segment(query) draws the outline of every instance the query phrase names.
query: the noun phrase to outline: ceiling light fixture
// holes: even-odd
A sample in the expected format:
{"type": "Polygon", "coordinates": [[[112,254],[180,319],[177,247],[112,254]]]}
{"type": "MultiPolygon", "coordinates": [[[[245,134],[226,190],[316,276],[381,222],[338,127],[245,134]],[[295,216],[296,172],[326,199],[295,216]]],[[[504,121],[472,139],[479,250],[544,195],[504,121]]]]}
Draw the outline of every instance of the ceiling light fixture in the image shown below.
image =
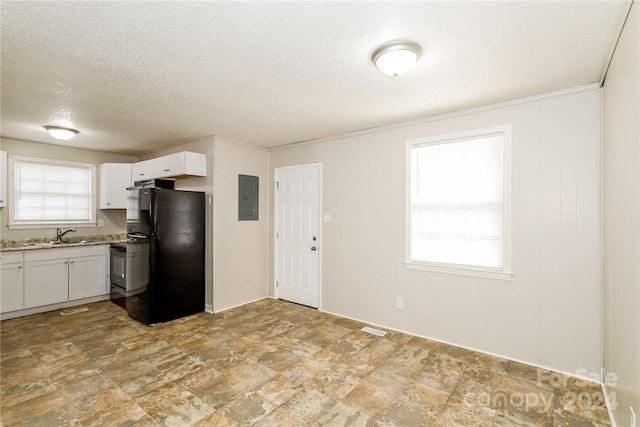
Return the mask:
{"type": "Polygon", "coordinates": [[[43,126],[51,136],[59,140],[65,141],[71,139],[80,132],[74,129],[55,126],[43,126]]]}
{"type": "Polygon", "coordinates": [[[395,41],[384,44],[374,51],[371,57],[372,61],[375,65],[383,74],[394,77],[399,76],[407,72],[412,65],[416,62],[420,55],[422,50],[419,44],[409,41],[395,41]]]}

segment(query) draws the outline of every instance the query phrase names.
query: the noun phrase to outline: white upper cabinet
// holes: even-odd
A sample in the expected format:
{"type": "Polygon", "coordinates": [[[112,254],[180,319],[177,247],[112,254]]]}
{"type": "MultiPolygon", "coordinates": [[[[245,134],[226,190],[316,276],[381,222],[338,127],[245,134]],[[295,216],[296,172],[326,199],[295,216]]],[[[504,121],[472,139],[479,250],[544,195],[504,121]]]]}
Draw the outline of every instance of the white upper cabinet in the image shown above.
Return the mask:
{"type": "Polygon", "coordinates": [[[153,159],[154,178],[175,177],[183,175],[200,176],[206,176],[206,154],[188,152],[181,152],[153,159]]]}
{"type": "MultiPolygon", "coordinates": [[[[130,165],[130,183],[147,180],[155,178],[171,178],[183,176],[207,176],[206,154],[198,153],[184,151],[177,153],[152,159],[141,161],[130,165]]],[[[100,203],[100,209],[115,209],[114,205],[103,205],[103,200],[101,196],[100,203]]],[[[123,196],[121,208],[126,208],[126,192],[123,196]]],[[[127,174],[121,170],[116,174],[127,174]]],[[[118,165],[116,164],[102,164],[105,165],[118,165]]],[[[128,183],[125,188],[130,185],[128,183]]]]}
{"type": "Polygon", "coordinates": [[[7,206],[7,182],[8,178],[7,161],[7,151],[0,151],[0,208],[7,206]]]}
{"type": "Polygon", "coordinates": [[[127,205],[126,193],[126,188],[131,186],[132,182],[132,165],[127,163],[105,163],[100,165],[100,182],[99,209],[126,209],[127,205]]]}
{"type": "Polygon", "coordinates": [[[131,173],[133,182],[150,179],[154,178],[154,159],[142,161],[133,164],[131,173]]]}

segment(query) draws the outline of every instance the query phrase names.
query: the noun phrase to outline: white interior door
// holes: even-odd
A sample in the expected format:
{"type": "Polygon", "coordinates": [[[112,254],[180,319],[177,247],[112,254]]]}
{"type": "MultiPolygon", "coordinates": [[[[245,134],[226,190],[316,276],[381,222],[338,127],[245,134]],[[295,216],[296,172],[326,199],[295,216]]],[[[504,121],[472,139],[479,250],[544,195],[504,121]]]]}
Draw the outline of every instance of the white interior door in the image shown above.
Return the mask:
{"type": "Polygon", "coordinates": [[[276,237],[276,297],[282,299],[317,308],[320,300],[320,254],[321,248],[320,223],[321,201],[321,164],[311,164],[279,168],[275,170],[276,186],[275,211],[276,237]]]}

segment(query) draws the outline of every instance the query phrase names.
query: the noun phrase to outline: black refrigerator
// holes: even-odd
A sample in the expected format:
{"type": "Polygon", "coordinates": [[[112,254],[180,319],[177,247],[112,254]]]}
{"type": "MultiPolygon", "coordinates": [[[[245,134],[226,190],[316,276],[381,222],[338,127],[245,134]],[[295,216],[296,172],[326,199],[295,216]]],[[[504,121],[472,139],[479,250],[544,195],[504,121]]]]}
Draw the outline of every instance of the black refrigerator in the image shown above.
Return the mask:
{"type": "Polygon", "coordinates": [[[127,223],[127,235],[129,244],[135,245],[140,256],[130,261],[137,264],[127,268],[134,276],[133,281],[142,281],[132,286],[136,291],[125,297],[124,306],[131,317],[147,325],[157,324],[200,312],[204,310],[205,253],[205,196],[204,192],[184,191],[162,188],[128,188],[127,223]]]}

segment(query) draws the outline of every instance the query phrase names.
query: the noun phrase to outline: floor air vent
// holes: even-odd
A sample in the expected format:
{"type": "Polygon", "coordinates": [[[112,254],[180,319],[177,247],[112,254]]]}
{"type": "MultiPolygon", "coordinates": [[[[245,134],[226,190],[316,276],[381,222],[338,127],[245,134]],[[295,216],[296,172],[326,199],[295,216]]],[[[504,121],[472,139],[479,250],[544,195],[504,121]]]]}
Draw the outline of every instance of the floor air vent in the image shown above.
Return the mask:
{"type": "Polygon", "coordinates": [[[90,310],[86,307],[80,307],[82,308],[78,308],[60,312],[59,314],[62,316],[65,316],[79,313],[88,311],[90,310]]]}
{"type": "Polygon", "coordinates": [[[376,336],[381,337],[385,336],[387,333],[387,332],[373,328],[369,327],[364,327],[360,330],[367,333],[372,334],[376,336]]]}

